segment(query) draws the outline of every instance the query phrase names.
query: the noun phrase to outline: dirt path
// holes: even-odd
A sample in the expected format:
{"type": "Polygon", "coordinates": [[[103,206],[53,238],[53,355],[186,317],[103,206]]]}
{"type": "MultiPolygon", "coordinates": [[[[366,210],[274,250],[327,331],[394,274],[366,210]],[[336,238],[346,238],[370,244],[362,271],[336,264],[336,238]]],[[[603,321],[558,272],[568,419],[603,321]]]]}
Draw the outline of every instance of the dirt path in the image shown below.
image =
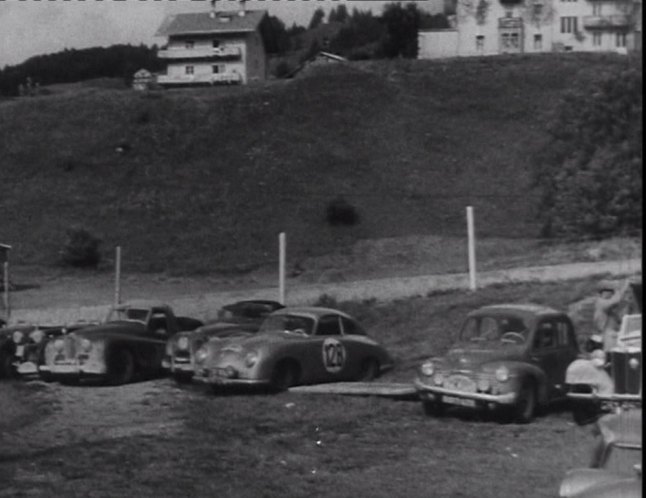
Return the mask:
{"type": "MultiPolygon", "coordinates": [[[[339,301],[373,299],[384,301],[428,294],[433,292],[457,289],[468,289],[469,277],[466,273],[402,277],[308,285],[291,285],[287,281],[286,302],[292,305],[311,304],[325,294],[339,301]]],[[[177,313],[207,320],[214,317],[221,306],[236,300],[257,298],[278,299],[278,289],[274,287],[251,287],[234,291],[212,292],[202,283],[193,283],[188,279],[178,279],[173,285],[167,281],[160,282],[154,295],[150,295],[150,282],[130,290],[127,298],[138,298],[163,300],[172,305],[177,313]]],[[[477,276],[478,288],[498,283],[530,281],[551,281],[575,279],[598,275],[623,276],[641,274],[641,259],[630,260],[576,263],[481,272],[477,276]]],[[[80,320],[102,320],[109,309],[109,282],[102,283],[108,287],[104,304],[93,306],[82,305],[83,298],[73,302],[81,304],[73,307],[68,299],[65,304],[52,304],[46,297],[39,301],[33,294],[30,301],[32,307],[26,308],[16,304],[11,318],[13,322],[18,321],[41,323],[68,323],[80,320]]],[[[72,296],[80,293],[70,281],[72,296]]]]}

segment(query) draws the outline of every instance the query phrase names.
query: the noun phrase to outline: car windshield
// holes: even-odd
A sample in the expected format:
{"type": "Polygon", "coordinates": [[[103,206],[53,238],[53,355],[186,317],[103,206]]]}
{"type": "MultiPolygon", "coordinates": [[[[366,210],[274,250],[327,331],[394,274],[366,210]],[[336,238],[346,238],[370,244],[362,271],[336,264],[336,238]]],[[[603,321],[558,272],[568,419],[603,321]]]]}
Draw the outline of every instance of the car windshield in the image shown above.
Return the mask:
{"type": "Polygon", "coordinates": [[[260,333],[267,332],[275,332],[277,331],[293,333],[303,335],[311,335],[314,327],[314,321],[312,318],[296,315],[278,315],[268,317],[263,323],[260,329],[260,333]]]}
{"type": "Polygon", "coordinates": [[[113,309],[109,312],[106,322],[118,321],[135,321],[143,323],[147,323],[150,310],[146,309],[128,308],[117,308],[113,309]]]}
{"type": "Polygon", "coordinates": [[[612,445],[609,449],[609,454],[604,467],[605,469],[619,474],[632,475],[634,474],[634,466],[641,463],[642,459],[642,448],[619,445],[612,445]]]}
{"type": "Polygon", "coordinates": [[[489,316],[476,316],[468,318],[464,324],[460,333],[459,342],[481,342],[485,341],[489,343],[504,344],[524,344],[527,338],[528,332],[528,328],[522,319],[516,316],[496,315],[489,316]]]}

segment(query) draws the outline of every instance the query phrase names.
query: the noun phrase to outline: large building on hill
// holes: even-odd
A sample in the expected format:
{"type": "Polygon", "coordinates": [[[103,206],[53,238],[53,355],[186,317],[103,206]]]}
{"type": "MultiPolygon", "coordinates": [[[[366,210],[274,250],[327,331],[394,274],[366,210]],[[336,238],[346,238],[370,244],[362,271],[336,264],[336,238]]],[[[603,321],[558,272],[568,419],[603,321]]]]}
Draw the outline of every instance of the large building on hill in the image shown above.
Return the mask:
{"type": "Polygon", "coordinates": [[[422,30],[418,33],[419,49],[418,57],[424,59],[463,56],[570,51],[607,52],[627,53],[633,50],[641,51],[641,0],[457,0],[452,29],[438,30],[422,30]]]}
{"type": "Polygon", "coordinates": [[[173,15],[166,18],[155,35],[167,38],[167,45],[158,51],[158,57],[166,61],[166,72],[157,76],[157,83],[163,86],[189,86],[223,84],[244,84],[264,80],[266,76],[266,54],[260,31],[260,25],[267,12],[259,10],[241,10],[217,11],[213,10],[199,13],[190,13],[173,15]]]}

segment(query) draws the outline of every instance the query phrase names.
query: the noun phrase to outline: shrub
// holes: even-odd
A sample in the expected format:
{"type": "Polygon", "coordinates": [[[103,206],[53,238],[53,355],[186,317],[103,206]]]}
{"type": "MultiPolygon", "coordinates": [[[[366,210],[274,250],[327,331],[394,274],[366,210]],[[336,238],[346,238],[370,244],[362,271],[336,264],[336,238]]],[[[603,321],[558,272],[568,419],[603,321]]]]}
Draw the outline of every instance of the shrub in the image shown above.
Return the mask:
{"type": "Polygon", "coordinates": [[[329,202],[326,211],[326,219],[329,224],[333,226],[345,225],[348,226],[356,225],[359,221],[359,215],[355,207],[349,203],[342,197],[339,197],[329,202]]]}
{"type": "Polygon", "coordinates": [[[81,228],[72,228],[67,230],[67,240],[62,252],[62,260],[64,264],[75,267],[95,267],[99,264],[101,257],[99,249],[101,242],[99,239],[86,230],[81,228]]]}
{"type": "Polygon", "coordinates": [[[277,65],[274,71],[274,76],[277,78],[286,78],[292,73],[294,68],[286,61],[280,61],[277,65]]]}

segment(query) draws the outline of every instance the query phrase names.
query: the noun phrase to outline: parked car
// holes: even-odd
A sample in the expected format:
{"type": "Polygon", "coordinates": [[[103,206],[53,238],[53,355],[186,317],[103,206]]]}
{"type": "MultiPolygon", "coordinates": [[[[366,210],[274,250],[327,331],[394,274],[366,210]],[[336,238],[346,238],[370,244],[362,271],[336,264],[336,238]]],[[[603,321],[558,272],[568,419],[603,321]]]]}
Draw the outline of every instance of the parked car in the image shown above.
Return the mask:
{"type": "Polygon", "coordinates": [[[211,339],[195,353],[195,380],[215,386],[226,385],[261,385],[280,390],[299,384],[310,384],[339,381],[371,380],[393,367],[393,360],[386,350],[369,337],[357,321],[341,311],[319,307],[288,307],[270,314],[263,323],[258,333],[249,337],[239,337],[221,340],[211,339]]]}
{"type": "Polygon", "coordinates": [[[481,308],[468,315],[454,344],[445,356],[430,358],[420,366],[415,382],[425,413],[438,415],[442,414],[446,406],[461,406],[503,412],[517,422],[526,423],[532,420],[538,407],[565,396],[564,386],[565,370],[579,352],[572,322],[566,314],[548,307],[529,304],[501,304],[481,308]]]}
{"type": "Polygon", "coordinates": [[[104,380],[113,385],[128,383],[136,378],[151,376],[162,373],[162,361],[168,339],[181,330],[192,330],[202,325],[201,320],[185,317],[176,317],[169,306],[161,304],[135,304],[119,305],[112,309],[104,323],[79,329],[74,332],[47,342],[45,349],[45,362],[39,369],[56,380],[75,383],[81,380],[94,378],[104,380]]]}
{"type": "Polygon", "coordinates": [[[575,421],[580,424],[592,422],[602,414],[613,411],[619,406],[641,406],[642,398],[642,344],[641,284],[633,283],[632,287],[634,302],[638,307],[639,313],[632,313],[623,316],[616,346],[607,353],[598,348],[583,354],[568,367],[565,380],[575,421]]]}
{"type": "Polygon", "coordinates": [[[270,313],[284,307],[281,303],[269,300],[245,300],[226,305],[219,310],[217,321],[206,324],[193,331],[183,331],[170,338],[167,343],[163,366],[178,383],[186,383],[192,379],[194,372],[194,354],[208,339],[213,337],[224,338],[243,335],[249,335],[258,331],[263,321],[270,313]]]}
{"type": "Polygon", "coordinates": [[[559,496],[563,498],[642,498],[642,478],[641,474],[642,452],[642,409],[630,409],[620,413],[606,414],[598,420],[598,441],[594,449],[590,468],[581,468],[568,471],[560,486],[559,496]]]}
{"type": "Polygon", "coordinates": [[[0,328],[0,379],[15,378],[17,375],[15,364],[15,359],[17,347],[14,337],[18,338],[24,334],[28,334],[35,330],[33,326],[25,324],[0,328]]]}

